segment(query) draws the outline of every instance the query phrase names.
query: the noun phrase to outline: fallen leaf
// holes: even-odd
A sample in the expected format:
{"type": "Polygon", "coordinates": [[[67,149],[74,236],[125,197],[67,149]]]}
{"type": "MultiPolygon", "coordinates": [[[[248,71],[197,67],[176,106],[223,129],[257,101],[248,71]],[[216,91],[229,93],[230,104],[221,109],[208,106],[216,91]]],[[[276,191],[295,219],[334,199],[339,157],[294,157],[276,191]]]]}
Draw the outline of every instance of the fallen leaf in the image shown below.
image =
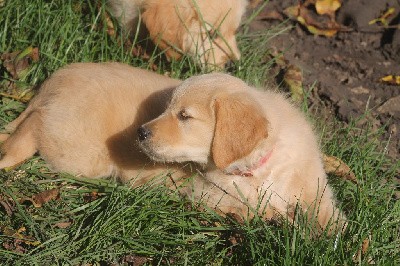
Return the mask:
{"type": "Polygon", "coordinates": [[[22,60],[27,57],[32,59],[33,62],[37,62],[39,59],[39,51],[37,47],[27,47],[27,48],[17,55],[16,60],[18,61],[22,60]]]}
{"type": "Polygon", "coordinates": [[[357,179],[355,175],[352,171],[349,166],[345,164],[342,160],[336,157],[324,154],[323,158],[324,164],[324,168],[327,174],[333,174],[339,177],[341,177],[352,182],[357,184],[358,183],[357,179]]]}
{"type": "Polygon", "coordinates": [[[341,28],[339,24],[332,19],[325,19],[314,12],[303,5],[298,5],[294,6],[291,6],[285,9],[284,12],[289,18],[297,20],[301,24],[306,27],[309,32],[315,35],[320,35],[328,37],[331,37],[337,33],[341,28]]]}
{"type": "Polygon", "coordinates": [[[387,19],[392,16],[395,12],[395,8],[391,7],[386,10],[386,11],[382,13],[380,17],[377,18],[370,21],[369,22],[368,24],[370,25],[379,23],[386,27],[390,26],[389,25],[389,21],[387,19]]]}
{"type": "MultiPolygon", "coordinates": [[[[357,253],[353,255],[353,259],[352,257],[354,263],[359,263],[362,261],[362,257],[366,255],[371,241],[372,241],[372,237],[370,233],[369,236],[362,241],[361,248],[357,250],[357,253]]],[[[369,264],[375,264],[375,262],[372,257],[368,257],[367,262],[369,264]]]]}
{"type": "Polygon", "coordinates": [[[382,82],[394,85],[400,85],[400,76],[389,75],[384,77],[383,77],[379,80],[382,82]]]}
{"type": "Polygon", "coordinates": [[[334,19],[336,10],[340,8],[341,6],[341,2],[338,0],[317,0],[315,4],[315,7],[318,14],[323,15],[327,15],[333,19],[334,19]]]}
{"type": "Polygon", "coordinates": [[[254,19],[259,20],[276,20],[283,21],[284,19],[283,15],[275,9],[265,9],[254,19]]]}
{"type": "Polygon", "coordinates": [[[22,242],[21,240],[17,239],[8,239],[10,240],[5,240],[2,245],[5,250],[11,251],[16,253],[23,254],[27,251],[25,247],[23,247],[22,242]]]}
{"type": "Polygon", "coordinates": [[[284,75],[283,80],[289,89],[291,93],[291,97],[294,102],[299,103],[303,102],[304,97],[303,94],[303,78],[301,70],[296,66],[294,65],[289,65],[286,69],[284,75]]]}
{"type": "Polygon", "coordinates": [[[113,21],[110,16],[107,12],[103,12],[103,20],[106,26],[107,31],[106,29],[108,35],[114,38],[116,37],[116,31],[115,26],[113,22],[113,21]]]}
{"type": "Polygon", "coordinates": [[[248,6],[248,7],[253,8],[257,7],[260,3],[262,1],[260,0],[250,0],[248,6]]]}
{"type": "Polygon", "coordinates": [[[8,199],[1,199],[0,197],[0,205],[2,205],[8,216],[11,216],[13,214],[15,207],[15,202],[7,200],[8,199]]]}
{"type": "Polygon", "coordinates": [[[53,225],[55,226],[62,229],[68,228],[72,223],[73,222],[60,222],[53,225]]]}
{"type": "Polygon", "coordinates": [[[84,195],[84,198],[85,202],[90,202],[94,201],[98,199],[100,195],[97,193],[99,192],[93,191],[88,194],[84,195]]]}
{"type": "Polygon", "coordinates": [[[34,207],[38,208],[42,207],[42,205],[52,200],[54,200],[58,198],[59,196],[59,189],[55,188],[56,189],[52,189],[44,191],[32,196],[31,198],[24,198],[20,199],[20,203],[27,201],[30,201],[34,206],[34,207]]]}
{"type": "Polygon", "coordinates": [[[24,103],[26,103],[30,101],[34,95],[34,94],[33,90],[29,89],[25,90],[22,93],[18,94],[11,94],[3,92],[0,92],[0,96],[6,97],[24,103]]]}
{"type": "Polygon", "coordinates": [[[145,264],[152,260],[150,259],[152,258],[141,256],[136,255],[132,254],[128,254],[130,255],[125,255],[121,260],[121,264],[124,265],[135,265],[140,266],[145,264]]]}
{"type": "Polygon", "coordinates": [[[283,11],[285,15],[289,17],[289,18],[296,19],[297,19],[297,18],[300,14],[300,5],[295,5],[297,6],[290,6],[288,7],[283,11]]]}
{"type": "Polygon", "coordinates": [[[331,37],[335,35],[338,31],[338,29],[320,29],[312,25],[306,25],[307,28],[309,32],[315,35],[322,35],[327,37],[331,37]]]}
{"type": "Polygon", "coordinates": [[[35,238],[31,236],[29,236],[22,234],[26,231],[26,227],[22,227],[17,230],[12,229],[7,227],[4,228],[2,228],[2,234],[6,236],[8,236],[14,238],[14,248],[18,250],[18,245],[22,244],[22,243],[27,245],[36,246],[40,245],[40,241],[35,240],[35,238]]]}
{"type": "Polygon", "coordinates": [[[18,79],[26,75],[28,69],[31,61],[36,62],[39,60],[39,49],[36,47],[28,47],[22,51],[17,51],[9,53],[3,53],[0,58],[3,62],[3,65],[6,69],[11,75],[13,79],[18,79]]]}

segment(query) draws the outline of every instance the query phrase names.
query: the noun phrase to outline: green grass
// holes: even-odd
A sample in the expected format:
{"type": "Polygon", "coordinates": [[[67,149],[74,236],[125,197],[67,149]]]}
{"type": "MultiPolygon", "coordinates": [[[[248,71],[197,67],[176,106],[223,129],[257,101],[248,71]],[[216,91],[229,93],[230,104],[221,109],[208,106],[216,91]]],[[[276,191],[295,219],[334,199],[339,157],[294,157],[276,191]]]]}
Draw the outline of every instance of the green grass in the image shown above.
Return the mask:
{"type": "MultiPolygon", "coordinates": [[[[227,218],[223,218],[209,210],[198,212],[196,204],[181,198],[173,192],[159,186],[148,185],[142,188],[132,189],[112,181],[79,179],[68,175],[50,172],[40,158],[36,157],[14,170],[0,173],[0,265],[83,265],[88,262],[98,266],[126,261],[128,255],[138,258],[147,258],[147,264],[166,265],[365,265],[371,257],[377,265],[400,265],[400,259],[400,202],[393,200],[394,189],[392,179],[400,165],[389,161],[379,140],[380,132],[372,132],[369,127],[358,129],[355,122],[349,125],[319,125],[324,152],[341,157],[354,171],[359,180],[357,185],[333,177],[330,179],[339,200],[350,221],[348,229],[334,250],[334,238],[324,237],[313,239],[303,236],[304,224],[297,228],[284,223],[278,226],[257,219],[240,224],[227,218]],[[40,208],[35,208],[29,201],[19,202],[25,198],[55,187],[61,192],[59,198],[47,202],[40,208]],[[362,256],[360,261],[354,263],[351,258],[370,234],[372,240],[366,255],[362,256]]],[[[0,8],[0,53],[23,50],[30,46],[39,47],[40,60],[32,63],[29,69],[18,80],[16,89],[6,88],[7,81],[13,80],[4,67],[0,66],[0,91],[10,93],[23,93],[39,84],[58,68],[71,62],[106,61],[117,61],[144,68],[150,68],[149,62],[130,55],[129,49],[118,44],[123,40],[108,36],[103,25],[102,11],[92,0],[83,4],[79,1],[44,1],[6,0],[4,6],[0,8]]],[[[239,40],[243,58],[232,70],[232,74],[258,86],[265,84],[268,70],[273,61],[268,60],[267,41],[275,34],[282,32],[284,28],[273,29],[251,34],[243,28],[239,40]]],[[[157,71],[161,73],[168,72],[174,77],[183,78],[203,72],[190,59],[169,63],[158,60],[160,54],[154,54],[152,60],[157,63],[157,71]]],[[[25,108],[25,104],[3,96],[0,101],[0,127],[13,119],[25,108]]]]}

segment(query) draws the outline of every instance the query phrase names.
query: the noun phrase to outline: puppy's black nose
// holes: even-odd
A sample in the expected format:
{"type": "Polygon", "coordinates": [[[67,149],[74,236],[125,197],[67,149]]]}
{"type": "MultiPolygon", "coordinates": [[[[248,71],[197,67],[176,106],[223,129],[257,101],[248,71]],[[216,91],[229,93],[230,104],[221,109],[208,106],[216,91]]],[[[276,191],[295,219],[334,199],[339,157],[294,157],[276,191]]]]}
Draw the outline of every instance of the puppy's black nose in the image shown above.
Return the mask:
{"type": "Polygon", "coordinates": [[[139,141],[143,141],[150,137],[151,135],[151,131],[147,128],[143,126],[139,127],[137,131],[138,135],[138,137],[139,141]]]}

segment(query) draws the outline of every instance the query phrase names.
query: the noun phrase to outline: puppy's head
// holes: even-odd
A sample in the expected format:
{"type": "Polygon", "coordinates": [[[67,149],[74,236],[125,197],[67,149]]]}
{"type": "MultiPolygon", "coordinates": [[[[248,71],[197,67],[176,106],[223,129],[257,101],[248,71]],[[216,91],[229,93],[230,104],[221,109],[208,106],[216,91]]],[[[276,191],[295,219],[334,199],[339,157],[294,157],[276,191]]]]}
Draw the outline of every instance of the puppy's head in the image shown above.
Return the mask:
{"type": "Polygon", "coordinates": [[[267,121],[258,105],[249,92],[250,88],[241,80],[225,74],[209,74],[190,78],[182,83],[175,91],[170,104],[166,111],[156,119],[145,124],[138,130],[138,137],[141,148],[154,160],[158,161],[177,162],[192,161],[203,164],[214,163],[219,169],[224,169],[233,162],[250,154],[260,141],[267,137],[267,121]]]}
{"type": "Polygon", "coordinates": [[[202,66],[210,66],[223,67],[228,61],[240,59],[240,53],[237,44],[235,35],[246,7],[247,1],[243,0],[210,1],[182,0],[168,0],[166,1],[148,1],[144,9],[142,17],[152,39],[160,48],[164,50],[168,58],[179,59],[182,54],[187,54],[198,60],[202,66]]]}

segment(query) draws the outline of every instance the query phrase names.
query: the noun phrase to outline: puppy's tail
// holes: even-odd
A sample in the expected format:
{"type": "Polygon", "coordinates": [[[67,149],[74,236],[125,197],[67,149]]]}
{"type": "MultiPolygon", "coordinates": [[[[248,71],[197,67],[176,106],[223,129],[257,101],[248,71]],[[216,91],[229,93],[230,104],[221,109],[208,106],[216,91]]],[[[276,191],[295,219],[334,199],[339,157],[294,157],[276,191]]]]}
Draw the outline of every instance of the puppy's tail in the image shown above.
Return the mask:
{"type": "Polygon", "coordinates": [[[36,111],[31,112],[27,109],[15,120],[8,125],[6,129],[12,133],[8,137],[7,134],[2,134],[1,138],[5,141],[0,148],[1,155],[0,164],[0,169],[6,168],[18,165],[35,154],[37,150],[37,145],[35,135],[37,128],[38,123],[40,123],[40,114],[36,111]]]}

